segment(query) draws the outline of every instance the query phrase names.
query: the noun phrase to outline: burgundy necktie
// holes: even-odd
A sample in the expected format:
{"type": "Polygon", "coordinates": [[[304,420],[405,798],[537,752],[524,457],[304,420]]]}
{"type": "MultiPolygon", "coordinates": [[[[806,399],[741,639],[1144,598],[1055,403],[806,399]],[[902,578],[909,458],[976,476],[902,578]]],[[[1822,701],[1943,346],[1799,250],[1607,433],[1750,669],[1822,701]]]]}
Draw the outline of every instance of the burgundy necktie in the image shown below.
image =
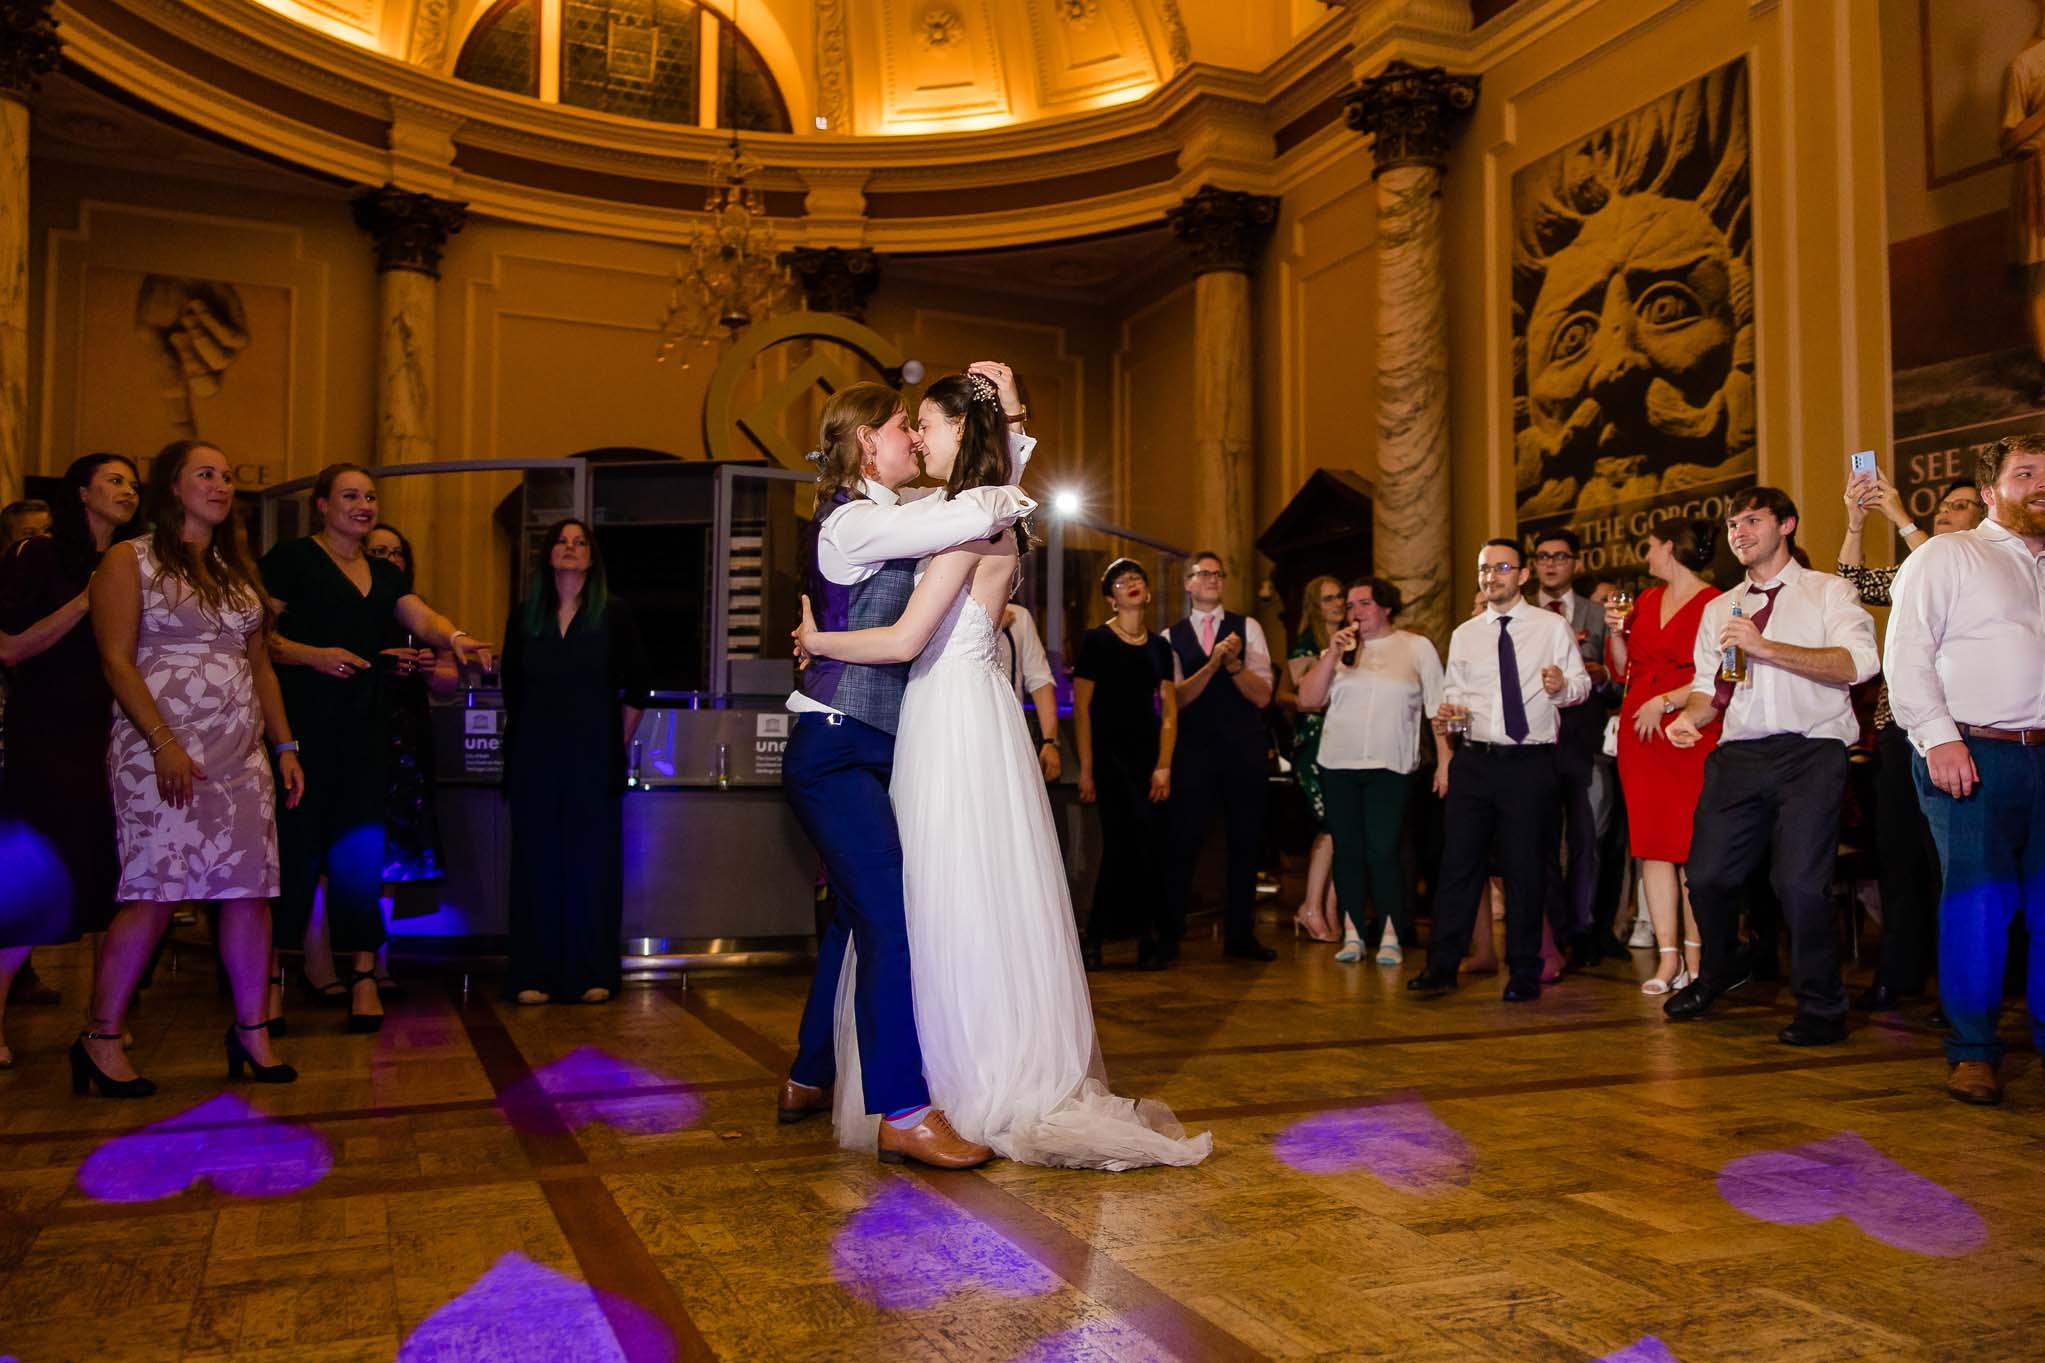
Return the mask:
{"type": "MultiPolygon", "coordinates": [[[[1750,586],[1749,592],[1762,594],[1765,599],[1763,606],[1749,617],[1757,631],[1763,631],[1774,606],[1776,594],[1783,588],[1779,582],[1775,587],[1766,588],[1750,586]]],[[[1722,668],[1715,685],[1712,704],[1716,710],[1724,711],[1729,705],[1737,683],[1724,677],[1722,668]]]]}
{"type": "Polygon", "coordinates": [[[1559,601],[1550,601],[1546,603],[1547,608],[1557,615],[1567,620],[1567,611],[1564,604],[1559,601]]]}

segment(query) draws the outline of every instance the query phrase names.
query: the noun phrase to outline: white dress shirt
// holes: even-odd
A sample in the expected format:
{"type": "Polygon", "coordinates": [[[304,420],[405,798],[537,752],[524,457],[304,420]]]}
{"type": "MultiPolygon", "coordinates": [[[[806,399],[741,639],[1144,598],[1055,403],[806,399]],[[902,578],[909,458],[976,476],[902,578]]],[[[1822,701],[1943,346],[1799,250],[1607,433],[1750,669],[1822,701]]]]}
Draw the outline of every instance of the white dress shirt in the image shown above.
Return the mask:
{"type": "MultiPolygon", "coordinates": [[[[978,487],[949,498],[940,488],[914,489],[900,494],[872,480],[862,480],[863,498],[854,498],[829,514],[818,531],[817,550],[818,571],[829,581],[848,586],[866,581],[893,559],[924,559],[958,545],[984,539],[1034,510],[1037,504],[1016,486],[978,487]]],[[[1036,444],[1033,438],[1009,432],[1014,478],[1020,480],[1036,444]]],[[[798,688],[790,693],[785,708],[794,713],[841,713],[807,696],[798,688]]]]}
{"type": "MultiPolygon", "coordinates": [[[[1245,667],[1253,669],[1269,680],[1272,676],[1272,664],[1265,635],[1258,620],[1244,615],[1244,639],[1243,660],[1245,667]]],[[[1200,642],[1204,625],[1209,619],[1213,619],[1214,639],[1218,642],[1221,637],[1221,623],[1225,610],[1225,606],[1218,606],[1211,611],[1193,610],[1188,615],[1196,643],[1200,642]]],[[[1176,649],[1173,649],[1174,680],[1182,683],[1185,679],[1184,670],[1176,649]]]]}
{"type": "Polygon", "coordinates": [[[1470,711],[1470,740],[1510,746],[1503,719],[1503,695],[1498,667],[1498,641],[1502,628],[1511,634],[1519,676],[1517,680],[1528,725],[1525,745],[1554,744],[1558,733],[1560,708],[1582,703],[1592,689],[1573,629],[1562,617],[1520,598],[1503,614],[1487,604],[1485,612],[1460,624],[1451,636],[1449,658],[1444,677],[1443,698],[1470,711]],[[1542,668],[1557,666],[1564,675],[1564,690],[1551,697],[1542,682],[1542,668]],[[1496,621],[1509,617],[1512,624],[1501,627],[1496,621]]]}
{"type": "Polygon", "coordinates": [[[997,665],[1010,679],[1019,703],[1040,689],[1053,686],[1054,680],[1032,613],[1019,606],[1011,606],[1007,613],[1007,622],[996,636],[997,665]]]}
{"type": "Polygon", "coordinates": [[[1363,640],[1356,666],[1335,665],[1315,762],[1323,769],[1382,769],[1404,774],[1417,769],[1424,718],[1438,710],[1443,699],[1444,672],[1434,645],[1421,635],[1395,630],[1379,639],[1363,640]]]}
{"type": "Polygon", "coordinates": [[[1992,520],[1972,530],[1938,535],[1912,553],[1894,579],[1886,656],[1891,711],[1919,752],[1960,739],[1958,724],[2014,730],[2045,729],[2045,555],[2034,554],[2023,539],[1992,520]]]}
{"type": "MultiPolygon", "coordinates": [[[[1757,585],[1748,576],[1710,601],[1703,610],[1694,647],[1693,694],[1714,695],[1722,661],[1719,639],[1736,603],[1749,619],[1767,604],[1762,589],[1782,584],[1761,634],[1767,639],[1805,648],[1844,648],[1852,657],[1855,684],[1869,680],[1881,670],[1873,621],[1852,584],[1835,575],[1807,570],[1792,560],[1777,578],[1757,585]]],[[[1861,726],[1852,709],[1849,685],[1817,682],[1749,655],[1747,679],[1736,686],[1722,720],[1721,742],[1738,742],[1786,734],[1836,740],[1848,746],[1857,740],[1861,726]]]]}
{"type": "MultiPolygon", "coordinates": [[[[828,515],[820,529],[817,546],[819,572],[829,581],[849,586],[867,580],[891,559],[923,558],[957,545],[988,537],[992,530],[1035,509],[1036,503],[1014,487],[980,487],[948,498],[937,488],[913,489],[898,493],[870,480],[862,482],[863,499],[856,497],[828,515]]],[[[1019,483],[1036,445],[1034,438],[1010,433],[1014,480],[1019,483]]]]}

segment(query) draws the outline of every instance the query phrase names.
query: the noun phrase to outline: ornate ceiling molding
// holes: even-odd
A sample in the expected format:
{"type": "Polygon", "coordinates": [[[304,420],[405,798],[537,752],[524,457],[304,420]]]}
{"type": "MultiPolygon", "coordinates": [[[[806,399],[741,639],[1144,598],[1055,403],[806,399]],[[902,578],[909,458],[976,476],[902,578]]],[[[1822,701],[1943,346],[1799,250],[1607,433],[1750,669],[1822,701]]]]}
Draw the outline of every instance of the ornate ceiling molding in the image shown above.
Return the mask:
{"type": "MultiPolygon", "coordinates": [[[[666,127],[487,91],[322,35],[247,0],[59,0],[70,56],[83,67],[144,101],[227,141],[343,181],[371,187],[385,182],[469,202],[472,214],[568,230],[670,243],[686,238],[694,222],[692,194],[725,138],[713,130],[666,127]],[[639,189],[607,196],[605,182],[639,189]]],[[[797,134],[747,135],[778,215],[794,216],[808,195],[827,212],[787,223],[782,238],[792,246],[864,246],[893,251],[964,249],[1034,242],[1153,223],[1208,177],[1234,189],[1275,193],[1283,170],[1264,148],[1276,123],[1327,98],[1328,70],[1341,71],[1350,25],[1334,14],[1267,70],[1253,73],[1192,63],[1138,102],[993,130],[900,137],[797,134]],[[1220,165],[1169,162],[1190,145],[1216,148],[1220,165]],[[870,213],[861,231],[848,190],[855,181],[870,213]],[[991,211],[964,190],[1005,189],[991,211]],[[1060,181],[1057,203],[1044,200],[1046,181],[1060,181]],[[1087,176],[1100,176],[1103,190],[1089,195],[1087,176]]],[[[818,0],[819,22],[844,11],[844,0],[818,0]]]]}

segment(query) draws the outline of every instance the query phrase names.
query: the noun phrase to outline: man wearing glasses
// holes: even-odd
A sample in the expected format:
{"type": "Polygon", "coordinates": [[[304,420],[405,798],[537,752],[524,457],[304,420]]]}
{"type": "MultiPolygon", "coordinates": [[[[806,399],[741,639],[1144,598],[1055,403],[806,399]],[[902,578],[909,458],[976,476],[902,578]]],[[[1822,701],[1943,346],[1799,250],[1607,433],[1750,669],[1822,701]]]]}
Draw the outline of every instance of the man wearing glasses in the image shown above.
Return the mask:
{"type": "Polygon", "coordinates": [[[1254,896],[1265,806],[1267,733],[1263,711],[1273,697],[1273,673],[1262,625],[1224,608],[1225,567],[1219,555],[1205,550],[1190,558],[1184,582],[1192,609],[1167,632],[1173,653],[1179,731],[1172,761],[1170,860],[1165,926],[1154,956],[1142,963],[1156,969],[1176,958],[1185,927],[1199,847],[1213,818],[1223,818],[1227,848],[1225,883],[1225,955],[1240,959],[1269,962],[1277,955],[1254,936],[1254,896]]]}
{"type": "Polygon", "coordinates": [[[1445,796],[1445,834],[1427,965],[1406,987],[1429,995],[1456,988],[1459,964],[1469,945],[1494,854],[1505,886],[1507,1002],[1536,1001],[1541,993],[1541,920],[1547,868],[1557,855],[1558,739],[1564,707],[1581,704],[1592,688],[1574,632],[1561,618],[1528,602],[1521,593],[1529,575],[1516,540],[1491,539],[1481,550],[1476,572],[1484,609],[1453,631],[1444,681],[1444,702],[1435,719],[1436,732],[1463,735],[1459,750],[1437,776],[1436,789],[1445,796]]]}
{"type": "Polygon", "coordinates": [[[1605,703],[1609,674],[1604,665],[1606,626],[1601,606],[1574,590],[1582,545],[1575,532],[1565,527],[1544,533],[1535,545],[1533,605],[1559,617],[1571,629],[1593,689],[1589,700],[1563,709],[1557,749],[1567,866],[1556,860],[1548,868],[1544,904],[1557,944],[1569,950],[1571,967],[1595,965],[1609,949],[1616,955],[1627,954],[1611,937],[1611,922],[1594,923],[1593,902],[1599,882],[1601,833],[1612,821],[1616,792],[1616,762],[1604,755],[1604,730],[1610,707],[1605,703]]]}

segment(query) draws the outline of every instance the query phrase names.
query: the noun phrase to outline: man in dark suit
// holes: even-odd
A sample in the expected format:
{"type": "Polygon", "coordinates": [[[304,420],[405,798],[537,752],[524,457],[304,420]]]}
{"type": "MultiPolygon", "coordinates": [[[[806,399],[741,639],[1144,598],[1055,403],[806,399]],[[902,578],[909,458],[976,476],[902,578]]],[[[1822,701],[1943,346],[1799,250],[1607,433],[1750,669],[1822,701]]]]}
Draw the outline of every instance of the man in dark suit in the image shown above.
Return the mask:
{"type": "Polygon", "coordinates": [[[1529,602],[1562,618],[1574,635],[1593,689],[1586,702],[1563,709],[1556,754],[1562,801],[1564,859],[1549,862],[1544,907],[1558,947],[1568,949],[1572,966],[1581,968],[1601,960],[1610,934],[1610,923],[1594,924],[1593,905],[1599,880],[1601,831],[1609,825],[1617,795],[1614,772],[1602,770],[1604,729],[1610,711],[1605,694],[1611,680],[1604,664],[1606,628],[1602,607],[1574,589],[1582,546],[1576,532],[1564,527],[1542,533],[1531,556],[1535,580],[1529,602]]]}
{"type": "Polygon", "coordinates": [[[1258,622],[1226,609],[1222,601],[1227,572],[1218,553],[1203,551],[1189,559],[1185,583],[1191,610],[1167,632],[1174,658],[1179,727],[1172,762],[1166,913],[1156,952],[1140,964],[1159,968],[1175,957],[1184,930],[1198,854],[1208,826],[1217,815],[1223,818],[1227,847],[1225,886],[1225,955],[1256,961],[1275,960],[1276,952],[1258,942],[1254,934],[1255,887],[1265,805],[1267,735],[1264,712],[1273,695],[1273,674],[1266,638],[1258,622]]]}

